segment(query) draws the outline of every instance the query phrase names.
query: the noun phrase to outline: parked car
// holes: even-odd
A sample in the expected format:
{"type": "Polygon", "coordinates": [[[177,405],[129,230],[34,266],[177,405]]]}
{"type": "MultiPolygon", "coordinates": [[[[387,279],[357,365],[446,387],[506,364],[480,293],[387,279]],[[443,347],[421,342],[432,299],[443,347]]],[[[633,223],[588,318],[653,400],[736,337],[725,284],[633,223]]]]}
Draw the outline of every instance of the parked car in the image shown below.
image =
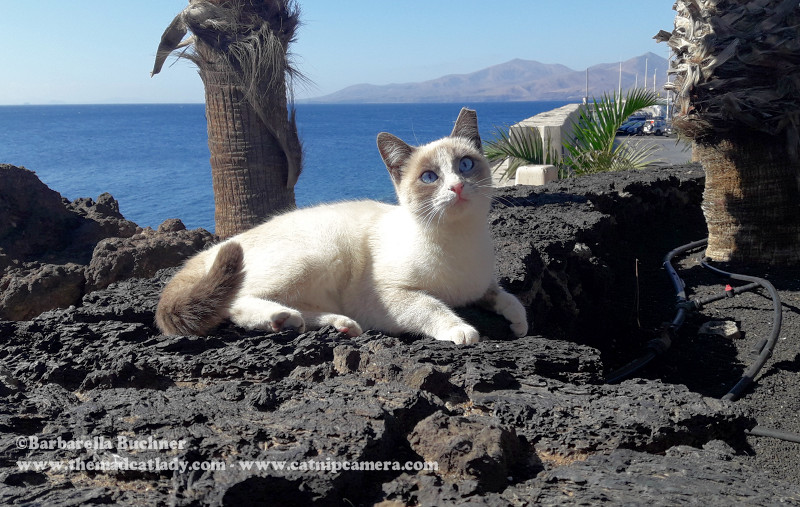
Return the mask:
{"type": "Polygon", "coordinates": [[[638,119],[630,120],[630,119],[623,123],[617,130],[617,135],[633,135],[641,133],[638,128],[639,127],[644,125],[644,120],[636,120],[638,119]],[[633,131],[629,130],[633,127],[633,131]]]}
{"type": "Polygon", "coordinates": [[[616,134],[619,135],[628,135],[628,133],[627,129],[635,122],[631,121],[628,121],[624,123],[617,129],[616,134]]]}
{"type": "Polygon", "coordinates": [[[661,136],[667,132],[667,124],[665,120],[659,119],[652,119],[646,121],[643,128],[643,133],[649,135],[654,135],[661,136]]]}
{"type": "Polygon", "coordinates": [[[627,126],[626,129],[627,135],[643,135],[645,122],[643,121],[636,121],[627,126]]]}

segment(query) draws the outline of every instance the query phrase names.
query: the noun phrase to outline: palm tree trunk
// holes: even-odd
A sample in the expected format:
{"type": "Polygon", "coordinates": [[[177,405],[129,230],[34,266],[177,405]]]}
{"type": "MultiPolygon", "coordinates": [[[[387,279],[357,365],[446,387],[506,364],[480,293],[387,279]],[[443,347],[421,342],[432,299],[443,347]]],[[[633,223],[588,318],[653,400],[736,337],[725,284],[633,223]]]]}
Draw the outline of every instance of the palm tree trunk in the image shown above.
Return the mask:
{"type": "Polygon", "coordinates": [[[788,155],[785,138],[750,131],[748,138],[724,139],[713,141],[696,142],[694,148],[706,171],[706,184],[702,205],[709,233],[706,255],[713,260],[746,262],[756,260],[778,265],[788,265],[800,262],[800,164],[788,155]]]}
{"type": "Polygon", "coordinates": [[[710,234],[707,254],[713,259],[780,265],[800,263],[800,92],[800,83],[796,78],[800,69],[800,6],[796,0],[675,0],[677,15],[672,33],[661,31],[655,39],[667,42],[675,53],[670,72],[677,76],[668,88],[676,93],[675,127],[696,142],[693,159],[702,161],[707,174],[704,208],[710,234]]]}
{"type": "MultiPolygon", "coordinates": [[[[259,224],[271,215],[296,206],[293,186],[287,185],[288,166],[286,156],[280,144],[247,100],[241,88],[241,78],[233,73],[219,68],[212,63],[201,71],[205,89],[209,149],[211,153],[212,182],[215,196],[215,233],[223,239],[259,224]]],[[[285,104],[287,98],[283,95],[272,99],[285,104]]]]}
{"type": "Polygon", "coordinates": [[[275,213],[294,207],[294,187],[302,168],[302,152],[293,112],[289,115],[288,80],[300,77],[289,59],[289,48],[299,24],[299,11],[294,0],[190,0],[189,6],[175,17],[163,34],[157,52],[152,75],[159,73],[167,57],[179,48],[193,48],[194,52],[181,51],[180,56],[188,58],[197,65],[205,86],[206,108],[215,203],[216,234],[224,239],[261,223],[275,213]],[[193,35],[185,39],[189,31],[193,35]]]}

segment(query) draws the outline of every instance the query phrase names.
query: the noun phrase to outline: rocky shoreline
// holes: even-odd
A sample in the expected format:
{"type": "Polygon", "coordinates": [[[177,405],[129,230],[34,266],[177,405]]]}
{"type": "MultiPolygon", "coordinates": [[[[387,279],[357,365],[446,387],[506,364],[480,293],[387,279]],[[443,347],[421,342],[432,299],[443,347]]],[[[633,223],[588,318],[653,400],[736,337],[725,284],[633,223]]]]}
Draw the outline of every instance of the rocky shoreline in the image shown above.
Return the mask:
{"type": "MultiPolygon", "coordinates": [[[[700,167],[686,166],[602,175],[501,191],[490,217],[497,247],[501,283],[525,303],[534,322],[531,336],[512,340],[503,321],[474,307],[460,310],[489,340],[467,347],[406,336],[391,337],[372,331],[353,339],[329,329],[306,333],[247,333],[226,324],[209,338],[160,336],[152,321],[159,292],[182,259],[214,240],[205,230],[187,231],[174,220],[152,232],[124,220],[111,196],[66,203],[55,193],[11,200],[37,186],[32,173],[2,165],[3,180],[20,186],[0,193],[0,265],[3,269],[0,338],[0,503],[69,505],[88,503],[199,505],[262,504],[397,505],[521,505],[610,502],[638,504],[800,503],[798,444],[765,442],[744,433],[766,419],[788,431],[798,431],[796,395],[798,358],[786,340],[743,401],[727,402],[717,399],[737,380],[768,304],[757,294],[734,298],[689,320],[684,337],[657,364],[616,385],[605,384],[606,374],[637,356],[652,331],[673,312],[674,295],[660,267],[666,251],[705,235],[699,206],[704,182],[700,167]],[[17,463],[34,459],[75,463],[154,460],[218,465],[215,470],[21,470],[17,463]],[[246,470],[241,462],[438,462],[438,471],[388,470],[246,470]],[[695,339],[698,325],[710,319],[734,319],[747,335],[736,343],[695,339]],[[118,444],[123,439],[173,443],[172,447],[130,449],[118,444]],[[56,442],[55,447],[31,448],[32,441],[56,442]]],[[[783,338],[796,337],[800,324],[795,273],[783,273],[790,281],[778,284],[785,304],[783,338]]],[[[687,259],[682,264],[700,291],[714,287],[687,259]]]]}

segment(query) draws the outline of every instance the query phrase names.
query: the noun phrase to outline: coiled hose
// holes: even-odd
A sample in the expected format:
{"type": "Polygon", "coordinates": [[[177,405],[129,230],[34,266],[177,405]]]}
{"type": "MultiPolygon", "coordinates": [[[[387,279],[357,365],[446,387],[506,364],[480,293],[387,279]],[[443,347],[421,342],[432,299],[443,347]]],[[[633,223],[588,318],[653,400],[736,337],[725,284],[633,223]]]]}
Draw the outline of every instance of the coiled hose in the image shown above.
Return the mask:
{"type": "MultiPolygon", "coordinates": [[[[677,331],[683,324],[689,312],[698,310],[708,303],[761,287],[767,290],[773,302],[773,317],[771,331],[768,338],[760,341],[754,349],[758,356],[736,384],[721,399],[731,401],[736,400],[750,384],[772,354],[780,333],[782,322],[782,310],[780,298],[774,286],[768,281],[761,278],[729,272],[710,265],[707,257],[700,262],[703,267],[733,280],[751,282],[745,285],[734,288],[728,286],[724,293],[690,301],[686,295],[685,284],[672,265],[672,259],[679,255],[707,244],[707,238],[686,244],[671,251],[664,258],[663,265],[676,293],[676,314],[672,321],[663,327],[658,337],[649,341],[646,352],[638,358],[612,373],[607,380],[608,383],[616,383],[643,367],[670,347],[677,331]]],[[[745,432],[757,436],[767,436],[800,443],[800,435],[758,426],[745,432]]]]}

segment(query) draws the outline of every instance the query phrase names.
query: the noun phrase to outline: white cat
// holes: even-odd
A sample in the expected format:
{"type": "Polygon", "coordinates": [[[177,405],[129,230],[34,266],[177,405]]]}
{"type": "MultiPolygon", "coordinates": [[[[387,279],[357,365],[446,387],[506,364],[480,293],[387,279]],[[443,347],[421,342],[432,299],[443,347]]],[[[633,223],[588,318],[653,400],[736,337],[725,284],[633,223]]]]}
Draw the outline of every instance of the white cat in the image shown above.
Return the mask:
{"type": "Polygon", "coordinates": [[[479,302],[506,318],[517,337],[528,332],[527,312],[517,298],[500,288],[495,277],[494,250],[486,218],[491,204],[491,178],[489,165],[483,155],[475,111],[462,109],[450,136],[420,147],[412,147],[389,133],[378,135],[378,147],[396,188],[399,206],[366,200],[317,206],[285,213],[192,257],[165,287],[156,314],[156,323],[164,334],[205,334],[226,319],[243,328],[276,331],[292,328],[301,331],[330,325],[354,337],[367,328],[392,333],[416,333],[465,345],[479,341],[481,335],[453,312],[452,307],[479,302]]]}

